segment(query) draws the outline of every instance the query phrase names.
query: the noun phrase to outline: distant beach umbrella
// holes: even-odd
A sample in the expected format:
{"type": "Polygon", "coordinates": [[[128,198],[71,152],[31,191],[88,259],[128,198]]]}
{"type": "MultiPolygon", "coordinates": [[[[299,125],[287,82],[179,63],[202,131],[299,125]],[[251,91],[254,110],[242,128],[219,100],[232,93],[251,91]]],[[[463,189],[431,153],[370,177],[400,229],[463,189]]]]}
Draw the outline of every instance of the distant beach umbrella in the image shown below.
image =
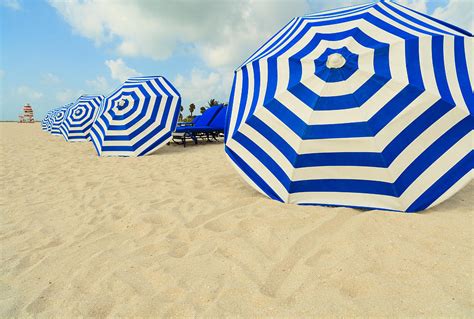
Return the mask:
{"type": "Polygon", "coordinates": [[[69,107],[73,105],[73,103],[70,103],[70,104],[63,105],[65,106],[59,108],[54,112],[51,123],[51,128],[50,133],[53,135],[61,135],[60,126],[65,117],[67,111],[69,107]]]}
{"type": "Polygon", "coordinates": [[[231,94],[227,120],[225,150],[239,172],[254,188],[273,199],[289,203],[362,207],[411,212],[426,209],[447,199],[471,180],[474,163],[473,140],[473,66],[474,60],[472,35],[459,28],[419,13],[393,2],[381,2],[329,11],[295,18],[259,49],[236,70],[231,94]]]}
{"type": "Polygon", "coordinates": [[[172,138],[172,133],[175,129],[181,103],[181,98],[178,92],[170,82],[161,76],[142,76],[128,79],[122,86],[102,101],[98,117],[91,128],[91,138],[99,156],[141,156],[151,153],[167,143],[172,138]]]}
{"type": "Polygon", "coordinates": [[[96,119],[100,104],[104,97],[103,95],[83,95],[77,99],[77,100],[72,106],[68,108],[65,117],[60,126],[60,130],[62,134],[67,141],[85,141],[90,140],[90,130],[95,119],[96,119]]]}
{"type": "Polygon", "coordinates": [[[48,111],[45,116],[41,122],[41,124],[42,130],[47,131],[48,127],[48,122],[49,124],[52,118],[52,114],[54,113],[55,109],[51,109],[53,110],[48,111]]]}
{"type": "Polygon", "coordinates": [[[51,132],[52,128],[53,121],[55,113],[60,109],[60,107],[58,108],[52,109],[48,119],[46,122],[46,131],[51,132]]]}

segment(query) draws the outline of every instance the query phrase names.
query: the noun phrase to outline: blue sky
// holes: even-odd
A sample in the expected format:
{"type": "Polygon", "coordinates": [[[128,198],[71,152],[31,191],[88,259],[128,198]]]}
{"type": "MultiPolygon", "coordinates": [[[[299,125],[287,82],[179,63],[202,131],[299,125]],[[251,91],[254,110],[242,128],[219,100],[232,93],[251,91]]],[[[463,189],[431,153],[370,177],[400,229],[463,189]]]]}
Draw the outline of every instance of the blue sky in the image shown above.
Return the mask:
{"type": "MultiPolygon", "coordinates": [[[[22,105],[29,102],[40,119],[48,110],[74,100],[85,93],[106,95],[121,84],[127,77],[140,74],[166,76],[178,89],[182,95],[185,108],[192,102],[199,108],[212,98],[227,102],[234,68],[252,53],[270,36],[295,16],[346,5],[362,3],[367,1],[319,1],[313,0],[273,1],[229,0],[177,1],[143,0],[139,1],[112,0],[0,0],[0,120],[16,120],[22,105]]],[[[473,24],[473,5],[471,0],[442,0],[436,1],[404,0],[399,2],[458,25],[472,32],[473,24]]]]}

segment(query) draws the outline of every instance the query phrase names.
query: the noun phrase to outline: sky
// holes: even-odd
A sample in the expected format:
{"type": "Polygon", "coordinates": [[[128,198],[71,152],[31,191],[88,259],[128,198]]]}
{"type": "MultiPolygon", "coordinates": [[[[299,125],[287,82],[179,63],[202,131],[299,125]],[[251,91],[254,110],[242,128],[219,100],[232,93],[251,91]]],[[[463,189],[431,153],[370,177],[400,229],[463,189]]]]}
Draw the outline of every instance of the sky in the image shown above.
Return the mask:
{"type": "MultiPolygon", "coordinates": [[[[0,0],[0,120],[17,120],[22,107],[26,102],[32,105],[37,119],[41,119],[48,110],[73,101],[83,94],[100,94],[107,95],[129,77],[139,75],[162,75],[172,82],[181,94],[186,115],[189,103],[194,103],[197,110],[212,98],[224,102],[228,102],[234,69],[254,52],[293,17],[315,12],[354,4],[367,3],[367,1],[317,0],[172,0],[0,0]]],[[[444,20],[470,31],[474,31],[472,0],[399,0],[401,4],[444,20]]]]}

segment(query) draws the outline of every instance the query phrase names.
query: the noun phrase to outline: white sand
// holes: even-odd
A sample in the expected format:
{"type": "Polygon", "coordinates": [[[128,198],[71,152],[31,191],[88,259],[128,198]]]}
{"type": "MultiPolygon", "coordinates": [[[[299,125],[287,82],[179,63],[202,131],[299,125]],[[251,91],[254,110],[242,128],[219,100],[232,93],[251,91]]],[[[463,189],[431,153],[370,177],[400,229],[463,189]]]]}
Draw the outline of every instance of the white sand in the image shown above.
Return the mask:
{"type": "Polygon", "coordinates": [[[254,191],[242,181],[224,156],[222,142],[188,147],[168,145],[153,155],[141,158],[98,158],[91,143],[69,143],[40,131],[39,125],[1,123],[0,128],[1,137],[0,292],[0,317],[153,316],[234,316],[285,316],[289,317],[342,315],[455,316],[474,317],[473,282],[474,256],[474,183],[444,203],[422,214],[408,214],[373,211],[366,212],[342,208],[301,207],[274,202],[254,191]]]}

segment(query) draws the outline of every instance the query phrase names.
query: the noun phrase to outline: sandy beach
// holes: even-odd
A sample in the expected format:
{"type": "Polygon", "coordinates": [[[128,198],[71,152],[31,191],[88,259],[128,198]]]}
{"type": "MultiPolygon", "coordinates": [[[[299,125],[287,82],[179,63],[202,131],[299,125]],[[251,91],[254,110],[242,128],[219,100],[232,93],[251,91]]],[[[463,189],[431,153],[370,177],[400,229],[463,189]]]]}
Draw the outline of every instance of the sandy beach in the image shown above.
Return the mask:
{"type": "Polygon", "coordinates": [[[444,203],[423,213],[413,214],[333,208],[286,205],[267,199],[243,182],[224,155],[222,143],[208,143],[184,148],[176,145],[166,146],[150,156],[139,158],[98,158],[91,143],[67,143],[61,136],[53,136],[41,131],[39,124],[0,123],[1,153],[0,178],[2,182],[0,225],[0,317],[225,317],[394,316],[441,316],[474,317],[474,182],[444,203]]]}

